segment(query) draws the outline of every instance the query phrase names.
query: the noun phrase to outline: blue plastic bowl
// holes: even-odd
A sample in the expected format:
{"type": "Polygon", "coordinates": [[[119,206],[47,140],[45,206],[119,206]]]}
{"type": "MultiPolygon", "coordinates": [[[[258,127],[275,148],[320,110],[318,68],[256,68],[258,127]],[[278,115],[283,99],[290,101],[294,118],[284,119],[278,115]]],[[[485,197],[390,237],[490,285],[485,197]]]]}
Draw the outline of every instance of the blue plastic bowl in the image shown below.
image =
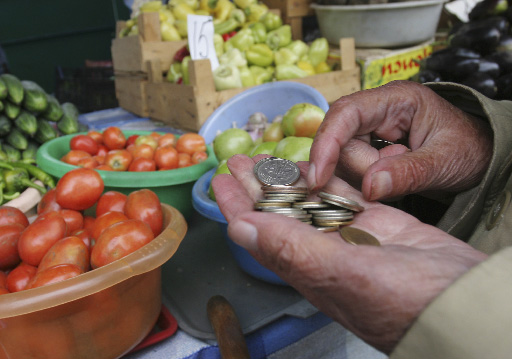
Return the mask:
{"type": "Polygon", "coordinates": [[[207,172],[198,179],[195,183],[192,190],[192,203],[195,210],[203,216],[217,222],[227,242],[229,248],[235,260],[240,268],[248,274],[256,278],[270,283],[282,285],[289,285],[277,275],[257,262],[250,254],[247,250],[237,244],[230,239],[227,232],[227,221],[221,212],[217,203],[208,197],[208,191],[211,179],[216,169],[212,169],[207,172]]]}
{"type": "Polygon", "coordinates": [[[237,128],[242,128],[248,122],[249,116],[256,112],[261,112],[265,114],[270,121],[278,115],[283,115],[291,107],[296,104],[305,102],[313,104],[327,111],[329,106],[327,101],[321,93],[313,87],[302,83],[287,81],[276,81],[249,88],[228,100],[216,109],[205,122],[198,133],[203,136],[208,144],[213,142],[218,130],[223,131],[232,127],[235,121],[237,128]]]}

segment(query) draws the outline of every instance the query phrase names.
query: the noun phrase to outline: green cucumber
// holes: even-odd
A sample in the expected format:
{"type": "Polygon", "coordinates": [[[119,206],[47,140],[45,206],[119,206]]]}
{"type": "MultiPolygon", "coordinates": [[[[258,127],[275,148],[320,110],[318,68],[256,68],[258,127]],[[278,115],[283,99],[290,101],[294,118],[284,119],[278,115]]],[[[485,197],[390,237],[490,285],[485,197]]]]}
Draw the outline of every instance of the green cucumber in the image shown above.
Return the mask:
{"type": "Polygon", "coordinates": [[[27,148],[21,152],[21,155],[22,159],[30,159],[35,160],[36,158],[36,154],[39,147],[39,144],[33,141],[34,140],[29,140],[27,146],[27,148]]]}
{"type": "Polygon", "coordinates": [[[15,162],[20,160],[21,158],[21,152],[12,146],[7,143],[3,143],[2,147],[7,157],[7,160],[10,162],[15,162]]]}
{"type": "Polygon", "coordinates": [[[7,88],[8,94],[7,98],[13,103],[17,105],[21,105],[24,95],[24,91],[23,87],[19,78],[12,74],[2,74],[0,77],[5,84],[7,88]]]}
{"type": "Polygon", "coordinates": [[[40,113],[46,110],[48,105],[47,95],[45,91],[36,83],[32,81],[27,80],[23,80],[21,83],[25,92],[23,100],[23,107],[28,110],[36,113],[40,113]]]}
{"type": "Polygon", "coordinates": [[[61,106],[59,102],[54,96],[48,94],[47,98],[48,102],[48,106],[46,110],[43,114],[43,117],[47,120],[54,122],[56,122],[62,118],[63,112],[61,106]]]}
{"type": "Polygon", "coordinates": [[[57,128],[64,134],[71,134],[75,133],[79,131],[79,124],[78,120],[79,112],[75,105],[71,103],[67,102],[60,105],[63,111],[63,115],[61,119],[57,123],[57,128]]]}
{"type": "Polygon", "coordinates": [[[34,115],[29,112],[25,110],[21,110],[20,114],[19,115],[14,121],[15,126],[23,133],[29,136],[34,136],[37,130],[37,119],[34,115]]]}
{"type": "Polygon", "coordinates": [[[0,76],[0,99],[4,99],[7,98],[8,94],[8,91],[7,86],[4,81],[3,81],[0,76]]]}
{"type": "Polygon", "coordinates": [[[0,112],[4,110],[4,105],[3,101],[0,100],[0,112]]]}
{"type": "Polygon", "coordinates": [[[21,107],[17,105],[10,102],[11,101],[6,101],[4,104],[4,112],[7,117],[12,120],[14,120],[19,114],[21,110],[21,107]]]}
{"type": "Polygon", "coordinates": [[[34,138],[38,143],[42,144],[57,137],[58,137],[58,133],[56,129],[51,125],[49,121],[42,119],[38,119],[37,124],[38,122],[38,127],[35,135],[34,138]]]}
{"type": "Polygon", "coordinates": [[[1,114],[0,115],[0,137],[3,137],[9,134],[12,128],[12,121],[8,119],[5,115],[1,114]]]}
{"type": "Polygon", "coordinates": [[[24,134],[16,128],[12,128],[9,134],[5,138],[7,143],[18,150],[24,150],[26,149],[28,145],[28,141],[24,134]]]}

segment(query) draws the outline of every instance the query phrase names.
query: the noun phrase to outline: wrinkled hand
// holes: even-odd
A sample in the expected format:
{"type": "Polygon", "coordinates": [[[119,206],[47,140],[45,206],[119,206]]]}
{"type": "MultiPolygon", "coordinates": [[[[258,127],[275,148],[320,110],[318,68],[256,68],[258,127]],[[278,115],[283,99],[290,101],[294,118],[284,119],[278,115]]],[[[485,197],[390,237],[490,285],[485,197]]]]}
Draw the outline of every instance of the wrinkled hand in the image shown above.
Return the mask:
{"type": "MultiPolygon", "coordinates": [[[[218,204],[228,223],[228,233],[231,239],[248,250],[259,262],[277,274],[301,293],[315,306],[371,345],[386,353],[391,351],[417,316],[436,296],[456,279],[487,256],[435,227],[423,224],[413,217],[394,208],[378,203],[365,201],[360,193],[338,178],[332,177],[323,190],[358,201],[365,207],[364,211],[356,214],[353,226],[365,230],[381,241],[382,247],[354,246],[345,242],[338,233],[321,233],[312,226],[278,214],[253,211],[254,202],[262,197],[261,186],[252,172],[255,162],[265,156],[260,155],[252,159],[243,155],[236,155],[227,161],[232,175],[217,175],[212,182],[218,204]]],[[[307,163],[299,161],[302,177],[307,173],[307,163]]],[[[301,179],[297,185],[305,185],[305,180],[301,179]]]]}
{"type": "Polygon", "coordinates": [[[330,107],[321,126],[318,131],[311,150],[308,183],[311,189],[322,188],[334,172],[355,187],[361,189],[365,198],[369,200],[392,198],[416,192],[435,191],[455,192],[471,188],[481,180],[488,166],[492,152],[492,135],[488,124],[461,111],[423,85],[405,81],[395,81],[384,86],[343,97],[330,107]],[[408,141],[408,147],[398,144],[385,147],[379,151],[369,145],[372,134],[387,141],[408,141]]]}

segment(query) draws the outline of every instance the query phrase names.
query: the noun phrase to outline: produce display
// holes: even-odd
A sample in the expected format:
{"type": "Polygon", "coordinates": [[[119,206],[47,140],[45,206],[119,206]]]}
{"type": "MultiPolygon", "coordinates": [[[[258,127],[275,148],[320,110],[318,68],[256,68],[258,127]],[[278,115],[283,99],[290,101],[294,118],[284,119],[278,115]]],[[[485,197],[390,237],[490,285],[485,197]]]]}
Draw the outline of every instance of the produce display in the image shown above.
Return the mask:
{"type": "Polygon", "coordinates": [[[57,137],[61,134],[70,134],[78,132],[80,128],[78,120],[79,112],[75,105],[69,102],[61,104],[55,97],[45,92],[37,83],[27,80],[21,80],[13,74],[1,74],[0,82],[0,160],[18,160],[22,158],[27,158],[35,160],[35,153],[40,144],[57,137]]]}
{"type": "Polygon", "coordinates": [[[102,131],[90,131],[85,134],[77,134],[70,139],[70,151],[60,158],[63,162],[81,167],[110,171],[129,171],[136,172],[169,170],[186,167],[200,163],[208,158],[207,149],[204,138],[196,133],[188,133],[178,136],[171,133],[161,134],[156,132],[146,135],[132,135],[127,138],[119,127],[111,126],[102,131]]]}
{"type": "MultiPolygon", "coordinates": [[[[227,159],[236,154],[245,154],[252,157],[259,154],[266,154],[296,162],[301,161],[308,161],[313,138],[325,115],[324,111],[319,107],[310,103],[299,103],[290,107],[282,116],[278,116],[270,121],[264,114],[259,112],[251,115],[246,126],[242,128],[229,128],[217,134],[213,142],[213,148],[219,163],[213,176],[222,173],[230,173],[227,164],[227,159]]],[[[210,182],[209,193],[210,199],[216,200],[210,182]]]]}
{"type": "MultiPolygon", "coordinates": [[[[165,5],[158,1],[152,1],[141,6],[140,12],[159,12],[162,39],[171,41],[187,38],[187,15],[191,14],[212,16],[214,25],[214,46],[220,65],[213,73],[216,90],[222,90],[252,86],[275,80],[284,80],[300,78],[320,73],[330,72],[332,70],[327,61],[329,46],[326,38],[317,38],[310,45],[301,40],[292,40],[291,26],[283,23],[281,17],[268,9],[266,5],[255,0],[239,0],[232,2],[228,0],[174,0],[165,5]]],[[[191,59],[187,45],[177,52],[165,78],[172,83],[189,84],[188,66],[191,59]]],[[[128,20],[125,29],[121,32],[121,36],[137,35],[137,17],[128,20]]]]}
{"type": "Polygon", "coordinates": [[[153,240],[162,231],[163,221],[163,214],[160,202],[156,194],[149,189],[140,189],[127,195],[114,191],[103,192],[104,188],[103,180],[95,170],[84,168],[77,168],[66,173],[58,182],[56,186],[45,194],[37,206],[37,217],[30,223],[25,213],[16,208],[7,206],[0,207],[0,294],[5,294],[46,285],[77,276],[83,273],[106,265],[135,251],[153,240]]]}
{"type": "Polygon", "coordinates": [[[412,79],[422,83],[427,82],[449,81],[463,84],[475,89],[490,98],[497,99],[512,99],[512,8],[507,8],[507,2],[490,2],[484,1],[472,9],[469,15],[470,21],[453,27],[450,32],[447,47],[434,52],[421,63],[420,70],[412,79]]]}

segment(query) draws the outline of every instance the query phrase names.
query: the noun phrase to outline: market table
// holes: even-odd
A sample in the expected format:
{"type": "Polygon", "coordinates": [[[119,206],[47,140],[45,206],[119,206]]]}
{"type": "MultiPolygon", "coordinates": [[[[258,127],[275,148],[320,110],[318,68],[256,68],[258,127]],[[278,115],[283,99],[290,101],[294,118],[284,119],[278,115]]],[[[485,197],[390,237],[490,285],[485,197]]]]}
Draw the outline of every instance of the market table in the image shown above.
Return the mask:
{"type": "MultiPolygon", "coordinates": [[[[206,218],[194,211],[187,220],[188,232],[176,254],[162,268],[162,301],[178,324],[178,330],[165,339],[137,351],[127,354],[124,359],[198,359],[221,358],[213,330],[208,321],[206,307],[209,298],[215,295],[222,295],[231,303],[239,319],[252,358],[295,358],[383,359],[387,357],[369,346],[319,311],[291,287],[268,283],[249,276],[239,268],[230,252],[225,239],[217,223],[206,218]]],[[[184,132],[149,119],[138,117],[120,108],[116,108],[80,115],[80,121],[93,129],[101,130],[109,126],[117,126],[123,129],[169,132],[180,134],[184,132]]]]}

